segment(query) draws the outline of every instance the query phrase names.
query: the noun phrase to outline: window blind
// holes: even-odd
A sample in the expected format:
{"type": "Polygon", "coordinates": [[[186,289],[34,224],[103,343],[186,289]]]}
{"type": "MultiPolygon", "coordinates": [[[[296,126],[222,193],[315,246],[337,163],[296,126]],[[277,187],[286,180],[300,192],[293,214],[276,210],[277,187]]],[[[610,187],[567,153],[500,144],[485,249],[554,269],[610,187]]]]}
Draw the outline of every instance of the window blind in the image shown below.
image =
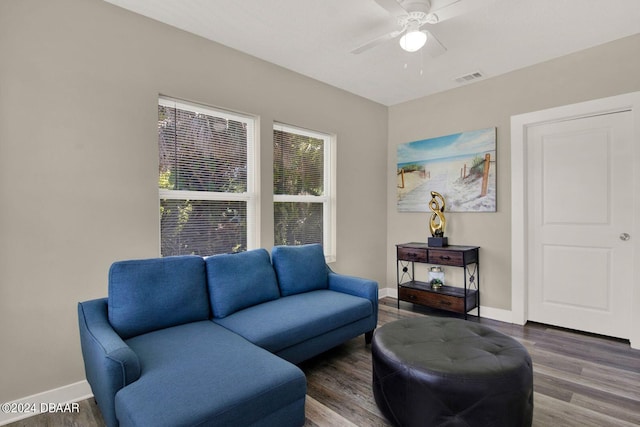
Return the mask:
{"type": "Polygon", "coordinates": [[[334,175],[331,165],[331,143],[332,139],[330,135],[281,124],[275,124],[273,133],[274,155],[273,187],[274,195],[274,245],[296,245],[312,243],[320,243],[325,247],[325,255],[333,246],[331,233],[335,219],[332,209],[332,179],[334,175]]]}
{"type": "Polygon", "coordinates": [[[253,179],[254,119],[204,106],[161,97],[158,104],[159,194],[160,199],[161,251],[162,256],[192,254],[204,256],[246,250],[255,239],[252,235],[255,225],[255,200],[253,179]]]}

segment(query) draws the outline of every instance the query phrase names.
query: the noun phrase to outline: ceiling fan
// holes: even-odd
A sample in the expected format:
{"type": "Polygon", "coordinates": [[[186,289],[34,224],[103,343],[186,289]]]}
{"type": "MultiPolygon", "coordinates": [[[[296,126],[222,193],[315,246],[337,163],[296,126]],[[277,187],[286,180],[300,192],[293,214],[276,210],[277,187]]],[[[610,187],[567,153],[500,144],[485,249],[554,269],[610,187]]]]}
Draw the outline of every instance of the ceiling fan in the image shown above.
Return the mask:
{"type": "Polygon", "coordinates": [[[375,0],[375,2],[386,10],[397,19],[399,29],[383,35],[352,50],[352,54],[359,54],[400,36],[400,44],[403,49],[410,52],[417,51],[426,45],[427,52],[433,57],[443,54],[447,50],[444,46],[426,27],[466,13],[483,5],[487,1],[471,0],[434,0],[432,5],[432,0],[375,0]]]}

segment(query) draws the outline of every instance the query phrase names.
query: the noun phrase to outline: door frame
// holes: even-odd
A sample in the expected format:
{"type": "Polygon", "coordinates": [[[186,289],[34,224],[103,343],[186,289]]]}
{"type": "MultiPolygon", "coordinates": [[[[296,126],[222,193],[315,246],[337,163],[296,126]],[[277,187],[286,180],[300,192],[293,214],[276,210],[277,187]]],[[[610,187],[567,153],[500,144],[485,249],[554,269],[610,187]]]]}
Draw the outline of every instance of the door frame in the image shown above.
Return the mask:
{"type": "MultiPolygon", "coordinates": [[[[523,325],[528,321],[528,238],[527,233],[528,211],[527,203],[528,199],[528,161],[526,152],[527,136],[527,128],[536,125],[622,111],[632,111],[634,149],[633,154],[634,176],[632,185],[633,205],[634,209],[630,243],[633,245],[633,258],[635,267],[633,271],[632,310],[631,317],[633,325],[640,325],[640,91],[625,94],[511,116],[511,242],[512,246],[511,251],[512,262],[511,289],[512,300],[511,307],[513,323],[523,325]]],[[[631,328],[629,339],[632,348],[640,349],[640,328],[631,328]]]]}

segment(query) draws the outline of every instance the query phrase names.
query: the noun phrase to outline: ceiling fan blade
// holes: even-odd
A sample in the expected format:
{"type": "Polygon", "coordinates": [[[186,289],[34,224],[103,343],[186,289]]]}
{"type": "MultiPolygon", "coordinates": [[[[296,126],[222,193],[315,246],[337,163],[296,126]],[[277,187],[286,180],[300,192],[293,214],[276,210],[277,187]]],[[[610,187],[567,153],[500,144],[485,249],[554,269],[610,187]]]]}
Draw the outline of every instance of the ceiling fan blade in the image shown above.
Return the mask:
{"type": "Polygon", "coordinates": [[[472,11],[486,6],[495,1],[496,0],[457,0],[441,8],[431,10],[429,14],[434,14],[438,17],[436,22],[441,22],[468,13],[472,11]]]}
{"type": "Polygon", "coordinates": [[[385,9],[391,14],[396,17],[406,15],[409,13],[395,0],[374,0],[378,5],[385,9]]]}
{"type": "Polygon", "coordinates": [[[427,41],[424,47],[425,51],[432,57],[434,58],[443,54],[447,51],[446,47],[428,30],[423,30],[427,35],[427,41]]]}
{"type": "Polygon", "coordinates": [[[359,54],[395,38],[402,34],[402,31],[393,31],[393,32],[386,34],[375,39],[369,42],[362,45],[351,51],[352,54],[359,54]]]}

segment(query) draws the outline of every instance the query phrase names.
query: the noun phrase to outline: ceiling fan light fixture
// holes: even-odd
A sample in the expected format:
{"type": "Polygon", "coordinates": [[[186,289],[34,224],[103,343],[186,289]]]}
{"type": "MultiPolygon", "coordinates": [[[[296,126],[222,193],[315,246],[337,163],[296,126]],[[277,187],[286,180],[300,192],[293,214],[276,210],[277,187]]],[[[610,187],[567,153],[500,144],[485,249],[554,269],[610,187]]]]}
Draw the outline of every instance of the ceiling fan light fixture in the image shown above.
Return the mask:
{"type": "Polygon", "coordinates": [[[409,30],[401,37],[399,42],[402,49],[408,52],[414,52],[418,50],[424,46],[427,40],[427,36],[424,32],[417,30],[409,30]]]}

